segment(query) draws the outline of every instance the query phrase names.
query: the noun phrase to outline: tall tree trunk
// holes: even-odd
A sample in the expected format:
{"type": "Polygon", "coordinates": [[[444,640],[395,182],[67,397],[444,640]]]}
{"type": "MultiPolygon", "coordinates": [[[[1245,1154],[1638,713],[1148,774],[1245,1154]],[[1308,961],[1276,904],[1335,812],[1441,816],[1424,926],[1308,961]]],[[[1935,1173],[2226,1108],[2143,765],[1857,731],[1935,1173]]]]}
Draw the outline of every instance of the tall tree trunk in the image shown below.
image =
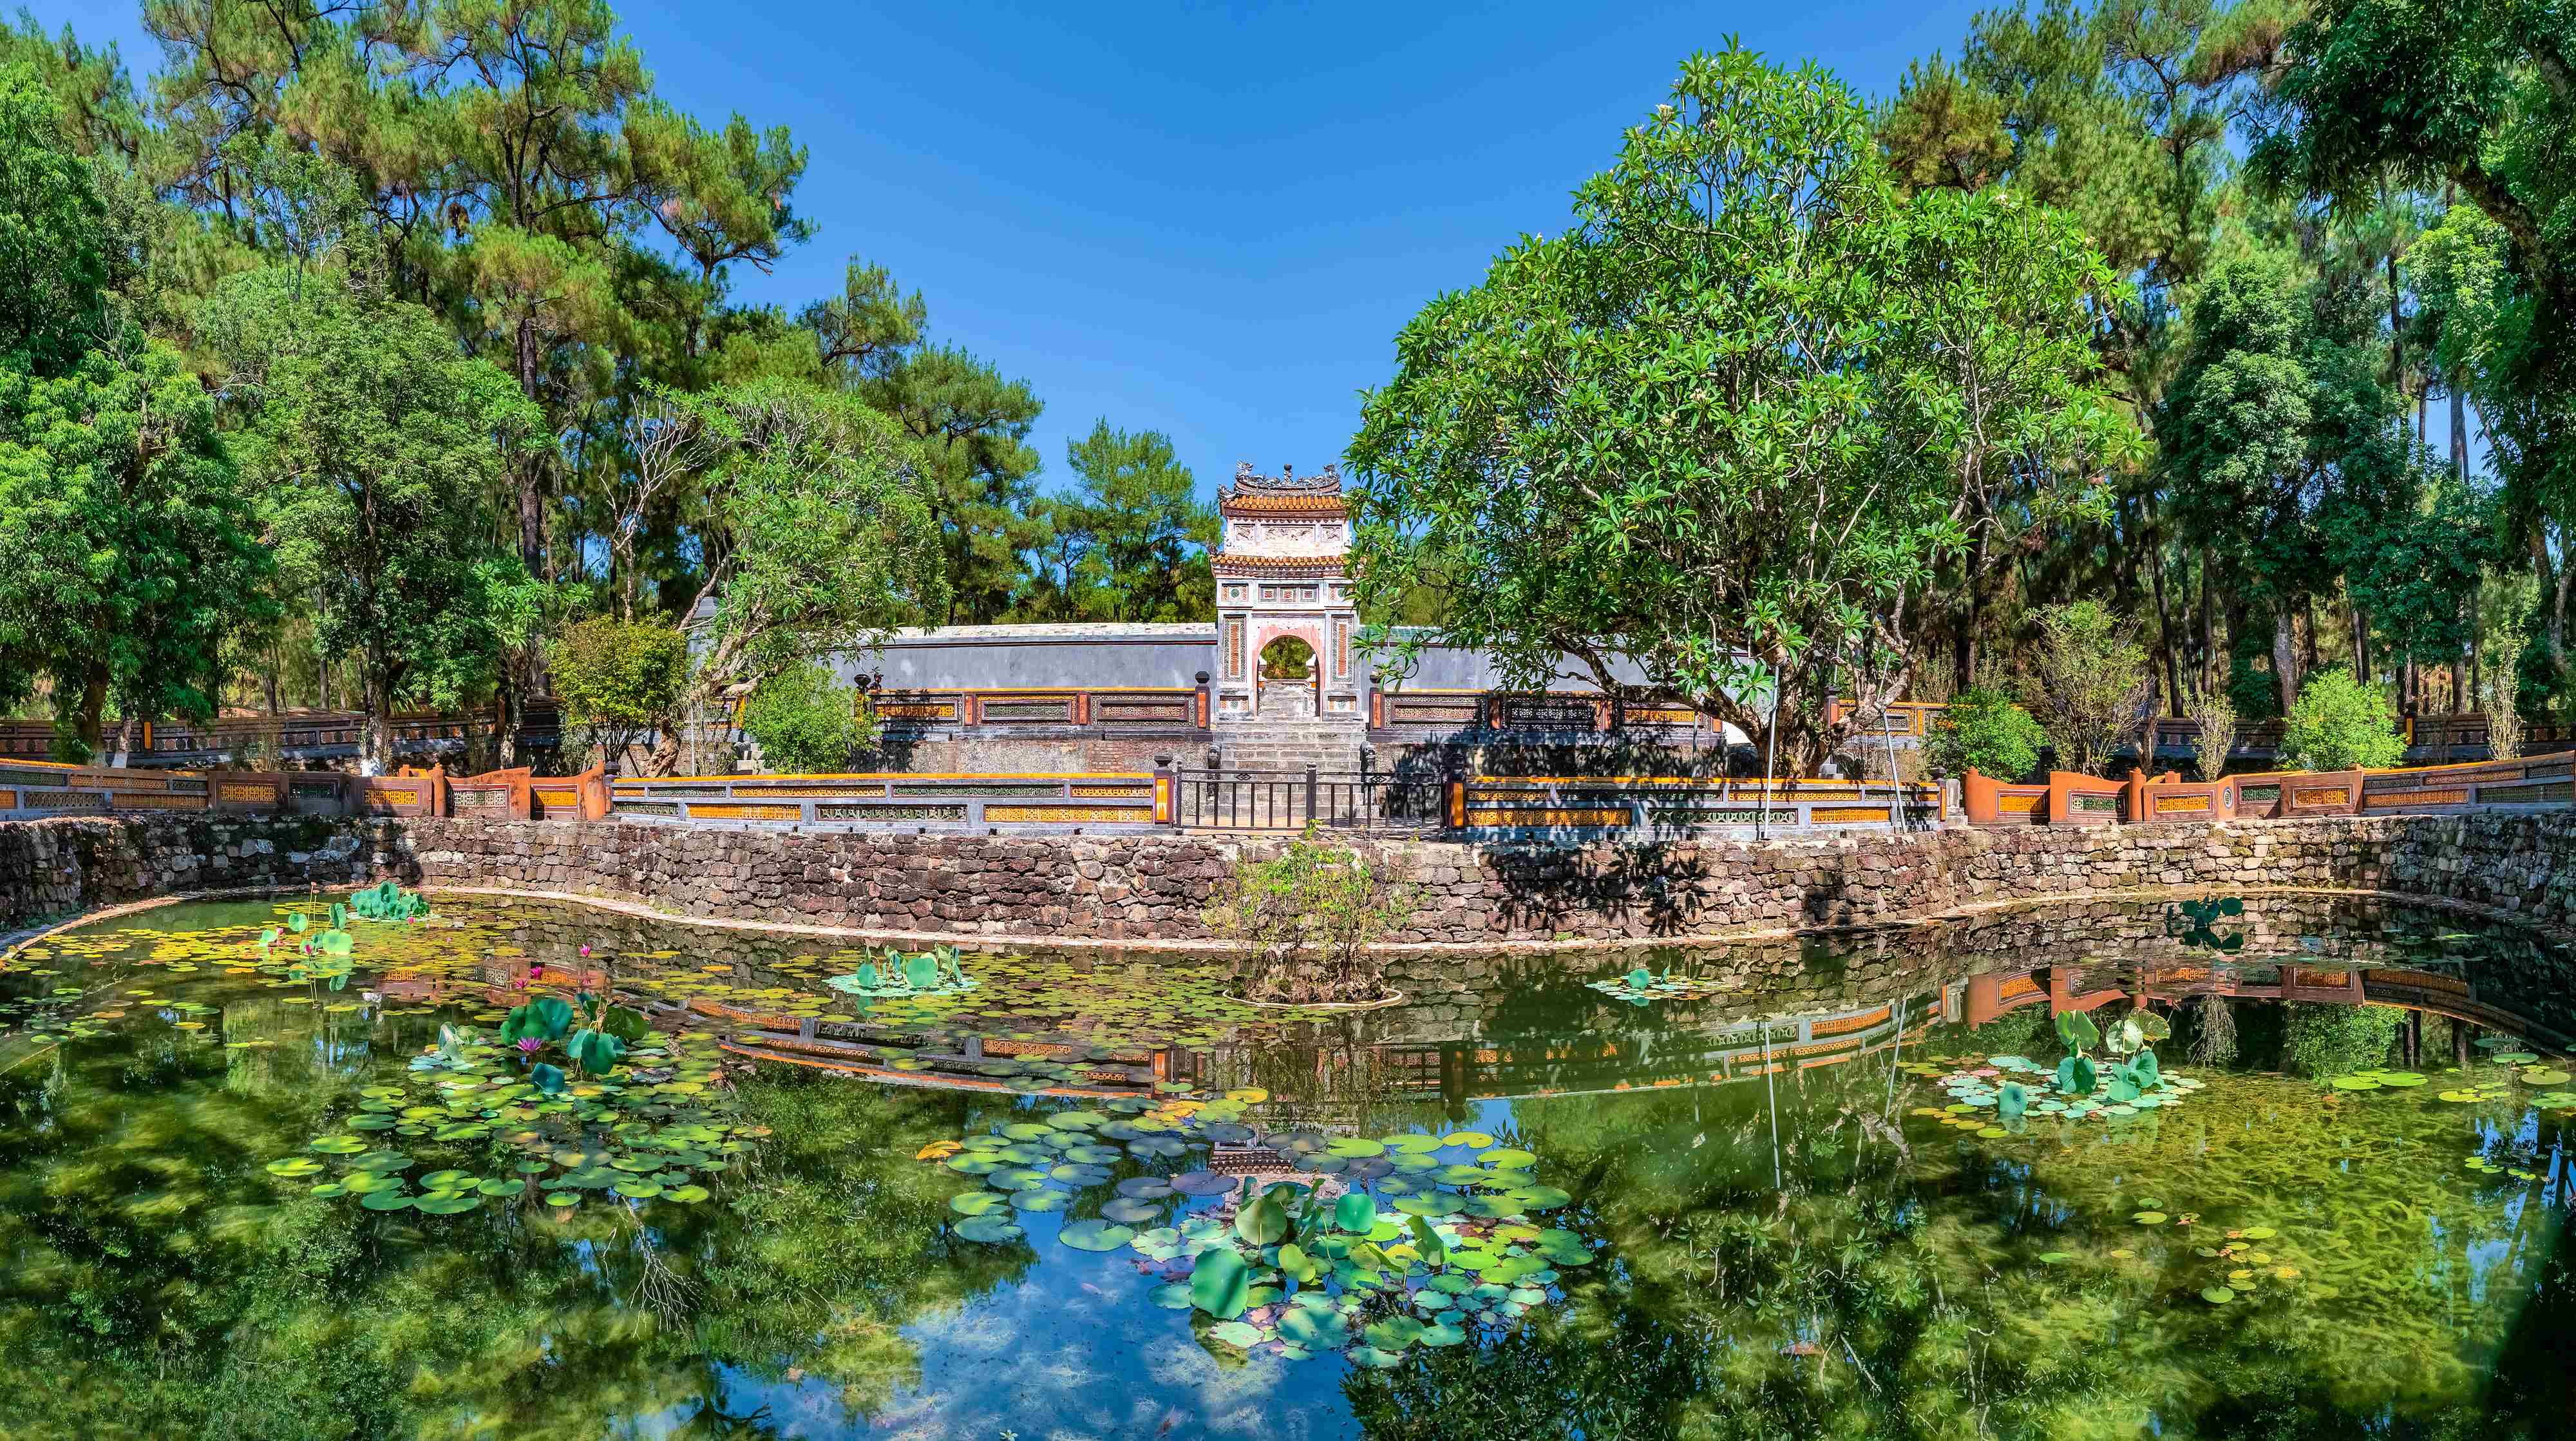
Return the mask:
{"type": "Polygon", "coordinates": [[[2302,596],[2299,615],[2305,630],[2303,649],[2302,674],[2313,674],[2320,666],[2318,628],[2312,596],[2302,596]]]}
{"type": "MultiPolygon", "coordinates": [[[[2391,356],[2392,382],[2403,401],[2408,389],[2401,304],[2402,292],[2393,249],[2383,256],[2384,270],[2387,286],[2387,306],[2391,329],[2391,356]]],[[[2422,440],[2422,412],[2419,405],[2418,424],[2418,441],[2422,440]]]]}
{"type": "Polygon", "coordinates": [[[2166,581],[2166,559],[2163,548],[2160,544],[2154,551],[2151,573],[2153,597],[2158,619],[2158,645],[2166,692],[2165,714],[2178,717],[2186,713],[2185,699],[2181,687],[2171,608],[2169,604],[2166,581]]]}
{"type": "Polygon", "coordinates": [[[2274,617],[2272,655],[2279,703],[2282,714],[2287,716],[2296,702],[2300,680],[2295,632],[2295,613],[2286,602],[2276,602],[2273,608],[2274,617]]]}
{"type": "Polygon", "coordinates": [[[1990,518],[1982,513],[1974,517],[1970,550],[1963,574],[1963,611],[1954,640],[1954,687],[1963,689],[1976,683],[1984,583],[1990,518]]]}
{"type": "Polygon", "coordinates": [[[108,673],[104,664],[92,663],[82,673],[80,698],[75,720],[75,733],[91,762],[104,763],[100,754],[104,741],[103,716],[108,686],[108,673]]]}
{"type": "Polygon", "coordinates": [[[2353,668],[2356,681],[2367,684],[2371,676],[2368,643],[2367,619],[2356,602],[2348,599],[2348,623],[2352,632],[2353,668]]]}
{"type": "Polygon", "coordinates": [[[392,682],[379,657],[370,654],[363,682],[364,712],[361,749],[362,773],[383,775],[393,770],[392,713],[392,682]]]}
{"type": "Polygon", "coordinates": [[[2450,457],[2456,477],[2465,483],[2469,474],[2468,431],[2464,394],[2456,384],[2448,388],[2450,430],[2450,457]]]}
{"type": "Polygon", "coordinates": [[[2215,695],[2223,689],[2223,682],[2217,677],[2214,616],[2214,575],[2208,550],[2204,546],[2200,558],[2199,661],[2202,674],[2203,694],[2215,695]]]}

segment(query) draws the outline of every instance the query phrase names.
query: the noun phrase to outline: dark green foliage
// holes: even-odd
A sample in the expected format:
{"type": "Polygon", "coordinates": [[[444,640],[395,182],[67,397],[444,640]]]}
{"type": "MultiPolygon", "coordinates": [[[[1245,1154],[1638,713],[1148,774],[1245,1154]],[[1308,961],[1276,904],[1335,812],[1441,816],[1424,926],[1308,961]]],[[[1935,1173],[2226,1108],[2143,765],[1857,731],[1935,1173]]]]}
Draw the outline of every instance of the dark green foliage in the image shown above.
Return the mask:
{"type": "Polygon", "coordinates": [[[5,63],[10,57],[0,50],[0,365],[48,376],[60,374],[101,338],[106,327],[102,294],[108,282],[106,213],[93,182],[90,164],[70,150],[56,99],[31,68],[5,63]]]}
{"type": "MultiPolygon", "coordinates": [[[[1434,300],[1398,337],[1399,374],[1367,398],[1350,457],[1359,471],[1360,601],[1374,616],[1423,586],[1439,589],[1445,642],[1487,648],[1512,684],[1538,684],[1570,657],[1611,690],[1622,662],[1642,668],[1651,692],[1681,696],[1767,742],[1776,717],[1785,771],[1810,770],[1894,688],[1897,614],[1971,538],[1961,516],[2003,508],[2057,519],[2099,504],[2086,479],[2113,452],[2119,424],[2093,391],[2087,298],[2112,283],[2074,226],[2003,196],[1900,205],[1851,92],[1813,66],[1791,74],[1738,47],[1685,60],[1668,102],[1627,132],[1616,162],[1577,191],[1574,228],[1501,254],[1481,285],[1434,300]],[[1858,690],[1858,711],[1827,721],[1824,697],[1858,690]]],[[[1428,636],[1390,637],[1400,652],[1428,636]]]]}
{"type": "Polygon", "coordinates": [[[2005,781],[2023,781],[2037,766],[2047,738],[2039,722],[2002,690],[1977,685],[1959,693],[1934,724],[1922,750],[1927,765],[1938,775],[1962,775],[1971,768],[1986,776],[2005,781]]]}
{"type": "Polygon", "coordinates": [[[798,666],[762,682],[743,708],[742,729],[760,746],[764,768],[775,773],[831,773],[847,770],[854,756],[874,742],[874,717],[860,712],[856,693],[819,665],[798,666]]]}
{"type": "Polygon", "coordinates": [[[1162,622],[1213,619],[1214,590],[1207,555],[1218,539],[1215,509],[1198,500],[1192,471],[1178,462],[1168,437],[1158,432],[1130,433],[1114,430],[1103,419],[1086,438],[1068,444],[1067,462],[1077,478],[1077,489],[1042,501],[1049,532],[1027,590],[1012,610],[1019,619],[1162,622]]]}
{"type": "Polygon", "coordinates": [[[688,659],[686,635],[676,627],[648,622],[627,622],[602,615],[567,627],[548,650],[554,693],[562,700],[568,721],[618,736],[670,724],[677,712],[688,659]]]}
{"type": "Polygon", "coordinates": [[[2286,1007],[2282,1066],[2292,1073],[2320,1081],[2384,1065],[2406,1014],[2398,1008],[2304,1003],[2289,1003],[2286,1007]]]}
{"type": "Polygon", "coordinates": [[[2387,767],[2403,757],[2406,743],[2385,693],[2354,681],[2346,670],[2336,669],[2319,673],[2308,681],[2285,719],[2280,758],[2284,769],[2329,770],[2387,767]]]}

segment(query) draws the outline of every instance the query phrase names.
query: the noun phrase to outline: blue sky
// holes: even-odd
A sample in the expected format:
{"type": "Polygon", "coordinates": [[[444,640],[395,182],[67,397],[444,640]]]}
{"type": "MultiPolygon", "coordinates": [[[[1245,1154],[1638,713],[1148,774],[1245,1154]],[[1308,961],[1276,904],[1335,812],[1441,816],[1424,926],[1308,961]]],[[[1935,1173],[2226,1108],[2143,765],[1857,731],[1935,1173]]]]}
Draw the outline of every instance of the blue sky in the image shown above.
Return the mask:
{"type": "MultiPolygon", "coordinates": [[[[1308,471],[1337,456],[1355,428],[1359,392],[1390,375],[1395,331],[1435,293],[1477,282],[1490,258],[1520,234],[1564,227],[1570,189],[1613,157],[1621,131],[1659,101],[1681,57],[1735,35],[1779,61],[1816,57],[1869,96],[1889,94],[1911,58],[1956,48],[1976,5],[1871,3],[1786,6],[1330,3],[1304,5],[1014,4],[628,4],[617,7],[667,97],[712,122],[737,109],[757,125],[787,124],[811,156],[796,202],[821,233],[767,276],[742,273],[738,292],[791,306],[838,289],[845,256],[861,253],[926,295],[934,338],[963,345],[1034,386],[1047,407],[1033,435],[1051,484],[1064,481],[1064,444],[1104,415],[1117,427],[1166,431],[1207,492],[1241,460],[1308,471]]],[[[138,76],[159,62],[126,0],[35,0],[39,21],[117,43],[138,76]]]]}

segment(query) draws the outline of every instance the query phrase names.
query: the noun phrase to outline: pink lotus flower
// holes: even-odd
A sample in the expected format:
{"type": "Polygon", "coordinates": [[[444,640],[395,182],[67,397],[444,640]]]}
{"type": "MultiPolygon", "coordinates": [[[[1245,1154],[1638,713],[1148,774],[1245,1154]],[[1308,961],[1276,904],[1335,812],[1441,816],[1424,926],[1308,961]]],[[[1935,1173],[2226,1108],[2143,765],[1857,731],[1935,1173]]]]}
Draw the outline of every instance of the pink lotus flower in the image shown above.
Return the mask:
{"type": "Polygon", "coordinates": [[[585,944],[579,947],[579,955],[584,958],[588,958],[592,953],[592,949],[589,945],[585,944]]]}
{"type": "Polygon", "coordinates": [[[542,1041],[535,1037],[521,1037],[516,1044],[524,1055],[533,1056],[542,1046],[542,1041]]]}

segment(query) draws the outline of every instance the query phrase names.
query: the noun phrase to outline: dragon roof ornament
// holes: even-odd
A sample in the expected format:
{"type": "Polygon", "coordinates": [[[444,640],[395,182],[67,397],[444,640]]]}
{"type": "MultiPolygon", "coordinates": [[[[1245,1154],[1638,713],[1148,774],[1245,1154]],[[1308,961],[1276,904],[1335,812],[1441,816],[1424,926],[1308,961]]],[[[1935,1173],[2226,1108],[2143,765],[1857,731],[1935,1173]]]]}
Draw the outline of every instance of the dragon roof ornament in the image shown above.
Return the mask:
{"type": "Polygon", "coordinates": [[[1296,476],[1293,465],[1283,465],[1281,473],[1275,477],[1255,474],[1251,461],[1238,462],[1231,488],[1224,493],[1229,497],[1240,494],[1246,496],[1331,495],[1340,493],[1342,486],[1337,463],[1328,463],[1320,474],[1304,477],[1296,476]]]}

